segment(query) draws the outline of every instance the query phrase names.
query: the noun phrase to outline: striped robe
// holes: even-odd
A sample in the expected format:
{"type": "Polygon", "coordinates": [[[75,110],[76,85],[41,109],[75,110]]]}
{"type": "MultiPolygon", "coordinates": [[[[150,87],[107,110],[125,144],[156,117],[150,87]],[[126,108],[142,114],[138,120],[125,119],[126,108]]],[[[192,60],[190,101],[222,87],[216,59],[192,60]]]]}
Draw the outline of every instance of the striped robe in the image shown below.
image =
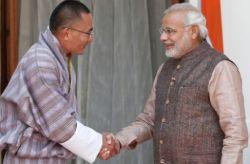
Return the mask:
{"type": "Polygon", "coordinates": [[[0,150],[8,149],[4,159],[4,163],[25,163],[29,164],[34,163],[66,163],[68,159],[72,159],[74,155],[59,144],[69,139],[74,133],[76,129],[76,121],[78,117],[76,109],[76,103],[75,90],[76,80],[74,71],[71,72],[72,79],[70,83],[67,58],[54,35],[47,29],[44,33],[40,34],[38,42],[34,44],[22,58],[17,67],[8,85],[0,97],[0,150]]]}

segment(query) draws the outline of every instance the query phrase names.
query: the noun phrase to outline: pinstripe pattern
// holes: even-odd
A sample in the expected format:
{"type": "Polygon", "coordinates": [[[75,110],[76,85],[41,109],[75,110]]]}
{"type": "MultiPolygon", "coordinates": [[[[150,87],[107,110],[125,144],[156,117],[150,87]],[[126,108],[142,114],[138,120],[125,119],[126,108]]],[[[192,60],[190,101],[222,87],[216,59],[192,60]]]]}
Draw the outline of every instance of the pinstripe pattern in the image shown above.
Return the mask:
{"type": "MultiPolygon", "coordinates": [[[[28,159],[21,159],[27,163],[33,163],[35,162],[26,162],[34,158],[40,158],[39,160],[44,160],[44,158],[56,158],[69,159],[75,156],[72,153],[62,147],[59,143],[63,142],[70,138],[74,133],[76,128],[76,120],[77,114],[76,110],[75,83],[76,83],[74,70],[71,70],[71,83],[69,80],[68,60],[61,49],[57,40],[51,33],[48,28],[39,38],[39,42],[33,45],[21,60],[7,87],[0,98],[0,149],[8,149],[8,152],[16,155],[7,154],[5,161],[10,164],[11,159],[20,160],[20,157],[28,159]]],[[[64,160],[57,160],[59,164],[64,160]]],[[[46,159],[48,164],[50,160],[46,159]]],[[[35,163],[39,163],[36,159],[35,163]]],[[[51,163],[56,163],[56,161],[51,163]]]]}
{"type": "Polygon", "coordinates": [[[28,159],[23,158],[19,158],[9,153],[5,153],[7,154],[5,155],[3,163],[10,164],[66,164],[67,162],[67,160],[58,158],[43,158],[45,159],[40,158],[28,159]]]}

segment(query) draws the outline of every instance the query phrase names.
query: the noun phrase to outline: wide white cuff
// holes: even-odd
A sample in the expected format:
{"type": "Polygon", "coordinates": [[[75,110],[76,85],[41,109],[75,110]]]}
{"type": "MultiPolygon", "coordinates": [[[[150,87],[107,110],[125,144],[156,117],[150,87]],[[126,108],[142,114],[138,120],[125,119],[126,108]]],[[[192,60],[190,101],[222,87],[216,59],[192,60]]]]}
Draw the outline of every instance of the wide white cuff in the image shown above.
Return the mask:
{"type": "Polygon", "coordinates": [[[93,163],[95,160],[102,146],[102,135],[99,133],[77,121],[77,127],[75,132],[73,136],[68,140],[63,143],[60,143],[61,145],[73,153],[77,155],[85,160],[90,163],[93,163]]]}

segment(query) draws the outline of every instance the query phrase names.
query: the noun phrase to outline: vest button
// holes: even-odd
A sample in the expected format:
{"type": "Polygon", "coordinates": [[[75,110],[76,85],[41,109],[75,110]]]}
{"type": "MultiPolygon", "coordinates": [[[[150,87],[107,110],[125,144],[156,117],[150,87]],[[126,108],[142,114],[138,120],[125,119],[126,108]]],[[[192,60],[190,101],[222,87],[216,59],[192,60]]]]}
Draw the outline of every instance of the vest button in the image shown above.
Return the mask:
{"type": "Polygon", "coordinates": [[[161,164],[165,164],[165,160],[163,159],[161,159],[160,162],[161,164]]]}
{"type": "Polygon", "coordinates": [[[162,145],[163,144],[163,140],[161,140],[158,142],[162,145]]]}
{"type": "Polygon", "coordinates": [[[162,118],[161,122],[164,123],[166,122],[166,118],[162,118]]]}
{"type": "Polygon", "coordinates": [[[166,103],[167,104],[171,103],[170,102],[167,98],[166,103]]]}
{"type": "Polygon", "coordinates": [[[181,67],[181,65],[177,65],[176,69],[180,69],[181,67]]]}

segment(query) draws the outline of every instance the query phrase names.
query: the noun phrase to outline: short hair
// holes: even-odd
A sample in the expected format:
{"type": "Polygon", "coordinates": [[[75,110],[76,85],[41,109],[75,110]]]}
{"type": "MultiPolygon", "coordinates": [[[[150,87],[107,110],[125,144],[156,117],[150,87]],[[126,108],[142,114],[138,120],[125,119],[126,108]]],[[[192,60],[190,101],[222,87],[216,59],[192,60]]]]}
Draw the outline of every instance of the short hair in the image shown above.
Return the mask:
{"type": "Polygon", "coordinates": [[[52,33],[55,33],[59,28],[67,25],[74,22],[75,21],[80,20],[82,19],[81,14],[84,13],[88,14],[90,11],[84,4],[77,0],[65,0],[56,6],[56,7],[53,11],[50,17],[49,24],[50,29],[52,33]]]}
{"type": "Polygon", "coordinates": [[[197,25],[199,28],[199,36],[204,39],[207,37],[208,33],[208,31],[206,25],[206,20],[202,13],[195,7],[189,3],[185,2],[187,3],[178,3],[173,5],[166,10],[164,12],[164,16],[174,12],[181,12],[185,14],[185,18],[184,22],[185,26],[193,25],[197,25]]]}

